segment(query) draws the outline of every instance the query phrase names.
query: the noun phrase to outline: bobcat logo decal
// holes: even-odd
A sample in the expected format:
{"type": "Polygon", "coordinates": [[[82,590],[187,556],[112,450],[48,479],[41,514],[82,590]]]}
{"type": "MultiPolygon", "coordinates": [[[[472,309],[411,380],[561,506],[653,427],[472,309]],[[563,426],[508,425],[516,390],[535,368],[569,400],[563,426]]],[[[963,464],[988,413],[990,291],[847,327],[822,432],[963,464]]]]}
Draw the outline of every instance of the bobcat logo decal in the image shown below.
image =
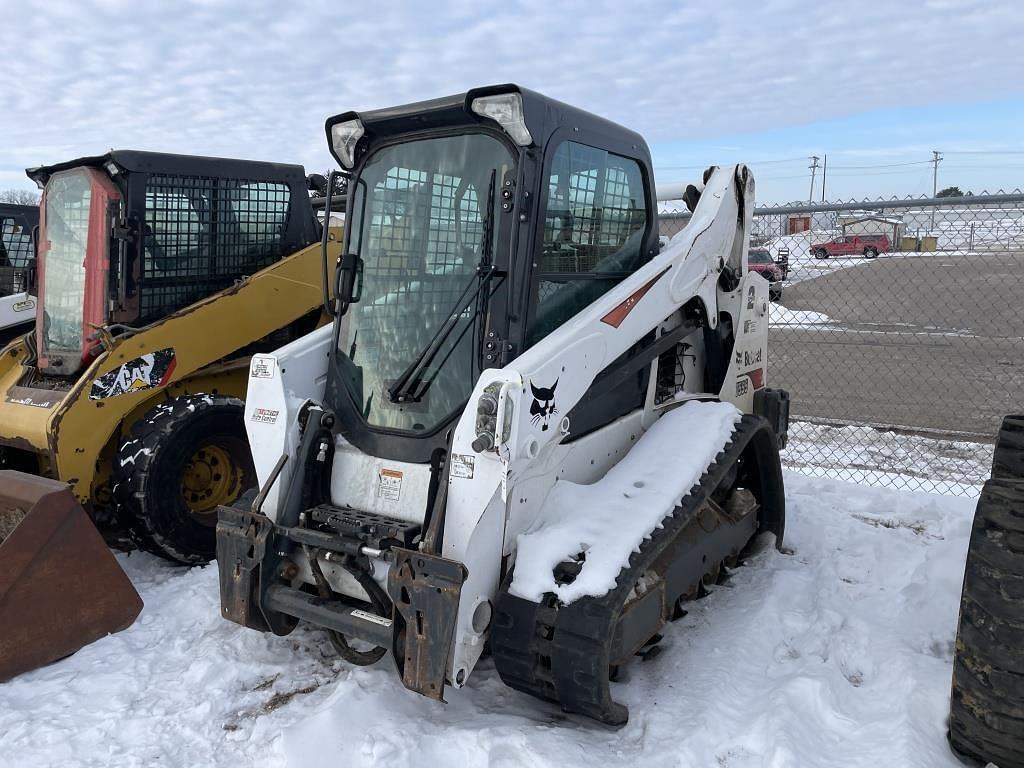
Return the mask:
{"type": "Polygon", "coordinates": [[[531,421],[535,427],[539,423],[542,431],[548,430],[551,417],[558,412],[555,402],[555,390],[558,383],[558,379],[548,388],[537,387],[531,382],[530,386],[534,400],[530,407],[531,421]]]}

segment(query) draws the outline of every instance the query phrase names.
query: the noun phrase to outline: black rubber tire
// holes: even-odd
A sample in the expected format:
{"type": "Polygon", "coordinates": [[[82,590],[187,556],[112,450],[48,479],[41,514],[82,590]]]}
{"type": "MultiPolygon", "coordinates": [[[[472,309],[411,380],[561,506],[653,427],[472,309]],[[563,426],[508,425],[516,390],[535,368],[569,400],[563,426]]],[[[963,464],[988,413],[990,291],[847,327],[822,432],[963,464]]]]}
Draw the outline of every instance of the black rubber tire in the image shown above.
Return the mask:
{"type": "Polygon", "coordinates": [[[877,258],[878,254],[877,249],[873,248],[866,248],[864,251],[864,257],[867,259],[872,259],[877,258]]]}
{"type": "Polygon", "coordinates": [[[818,259],[829,259],[829,254],[824,248],[820,248],[815,250],[813,255],[818,259]]]}
{"type": "Polygon", "coordinates": [[[129,531],[140,548],[175,562],[188,565],[207,563],[215,557],[215,533],[216,511],[206,517],[206,525],[188,510],[182,490],[182,477],[186,464],[199,448],[211,443],[230,453],[241,473],[240,491],[225,504],[233,502],[257,483],[244,427],[244,403],[237,398],[213,395],[190,395],[172,399],[155,407],[133,425],[129,437],[120,448],[113,472],[113,493],[120,521],[129,531]]]}
{"type": "Polygon", "coordinates": [[[1005,416],[997,438],[994,451],[992,473],[992,478],[1024,480],[1024,414],[1005,416]]]}
{"type": "Polygon", "coordinates": [[[977,507],[968,550],[954,658],[949,731],[950,744],[960,754],[986,762],[991,761],[1003,768],[1024,768],[1024,481],[994,477],[986,483],[977,507]]]}

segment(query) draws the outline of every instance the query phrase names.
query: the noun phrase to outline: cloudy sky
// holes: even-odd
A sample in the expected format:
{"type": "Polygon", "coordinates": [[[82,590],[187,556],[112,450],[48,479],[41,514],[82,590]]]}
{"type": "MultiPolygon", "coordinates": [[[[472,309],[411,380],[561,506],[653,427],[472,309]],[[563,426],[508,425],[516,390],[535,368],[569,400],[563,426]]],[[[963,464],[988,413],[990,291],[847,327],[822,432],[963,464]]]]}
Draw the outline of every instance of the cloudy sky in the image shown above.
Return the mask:
{"type": "Polygon", "coordinates": [[[657,2],[514,0],[492,4],[481,0],[293,3],[116,0],[27,2],[2,0],[5,52],[0,70],[0,187],[30,186],[21,169],[120,147],[291,161],[319,171],[330,167],[322,126],[328,115],[430,98],[489,83],[512,81],[594,111],[642,132],[653,148],[658,181],[686,181],[706,164],[744,161],[753,165],[762,201],[787,201],[809,196],[808,156],[829,156],[828,198],[931,192],[931,149],[941,150],[940,182],[975,189],[1024,187],[1024,4],[1017,0],[739,0],[657,2]]]}

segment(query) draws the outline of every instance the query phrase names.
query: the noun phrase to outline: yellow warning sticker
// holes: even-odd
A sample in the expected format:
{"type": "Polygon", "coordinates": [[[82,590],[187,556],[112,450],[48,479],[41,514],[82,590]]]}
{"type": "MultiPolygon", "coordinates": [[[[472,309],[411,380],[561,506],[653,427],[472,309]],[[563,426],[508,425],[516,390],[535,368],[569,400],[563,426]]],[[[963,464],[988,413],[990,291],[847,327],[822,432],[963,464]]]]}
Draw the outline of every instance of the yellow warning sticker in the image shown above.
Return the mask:
{"type": "Polygon", "coordinates": [[[401,471],[385,468],[379,469],[378,493],[378,497],[391,501],[398,501],[400,498],[403,475],[401,471]]]}

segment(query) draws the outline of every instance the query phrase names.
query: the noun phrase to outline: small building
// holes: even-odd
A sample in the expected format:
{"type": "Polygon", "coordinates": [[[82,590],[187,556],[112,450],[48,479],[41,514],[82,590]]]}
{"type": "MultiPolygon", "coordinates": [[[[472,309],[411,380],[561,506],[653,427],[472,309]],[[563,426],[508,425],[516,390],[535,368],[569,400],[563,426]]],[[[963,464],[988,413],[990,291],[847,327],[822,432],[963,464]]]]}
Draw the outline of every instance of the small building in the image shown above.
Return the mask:
{"type": "Polygon", "coordinates": [[[840,214],[838,222],[844,236],[867,235],[886,235],[894,249],[899,247],[903,229],[903,223],[902,218],[861,212],[846,214],[840,214]]]}
{"type": "Polygon", "coordinates": [[[808,231],[811,229],[811,215],[801,213],[799,214],[790,214],[788,218],[787,234],[792,235],[808,231]]]}

